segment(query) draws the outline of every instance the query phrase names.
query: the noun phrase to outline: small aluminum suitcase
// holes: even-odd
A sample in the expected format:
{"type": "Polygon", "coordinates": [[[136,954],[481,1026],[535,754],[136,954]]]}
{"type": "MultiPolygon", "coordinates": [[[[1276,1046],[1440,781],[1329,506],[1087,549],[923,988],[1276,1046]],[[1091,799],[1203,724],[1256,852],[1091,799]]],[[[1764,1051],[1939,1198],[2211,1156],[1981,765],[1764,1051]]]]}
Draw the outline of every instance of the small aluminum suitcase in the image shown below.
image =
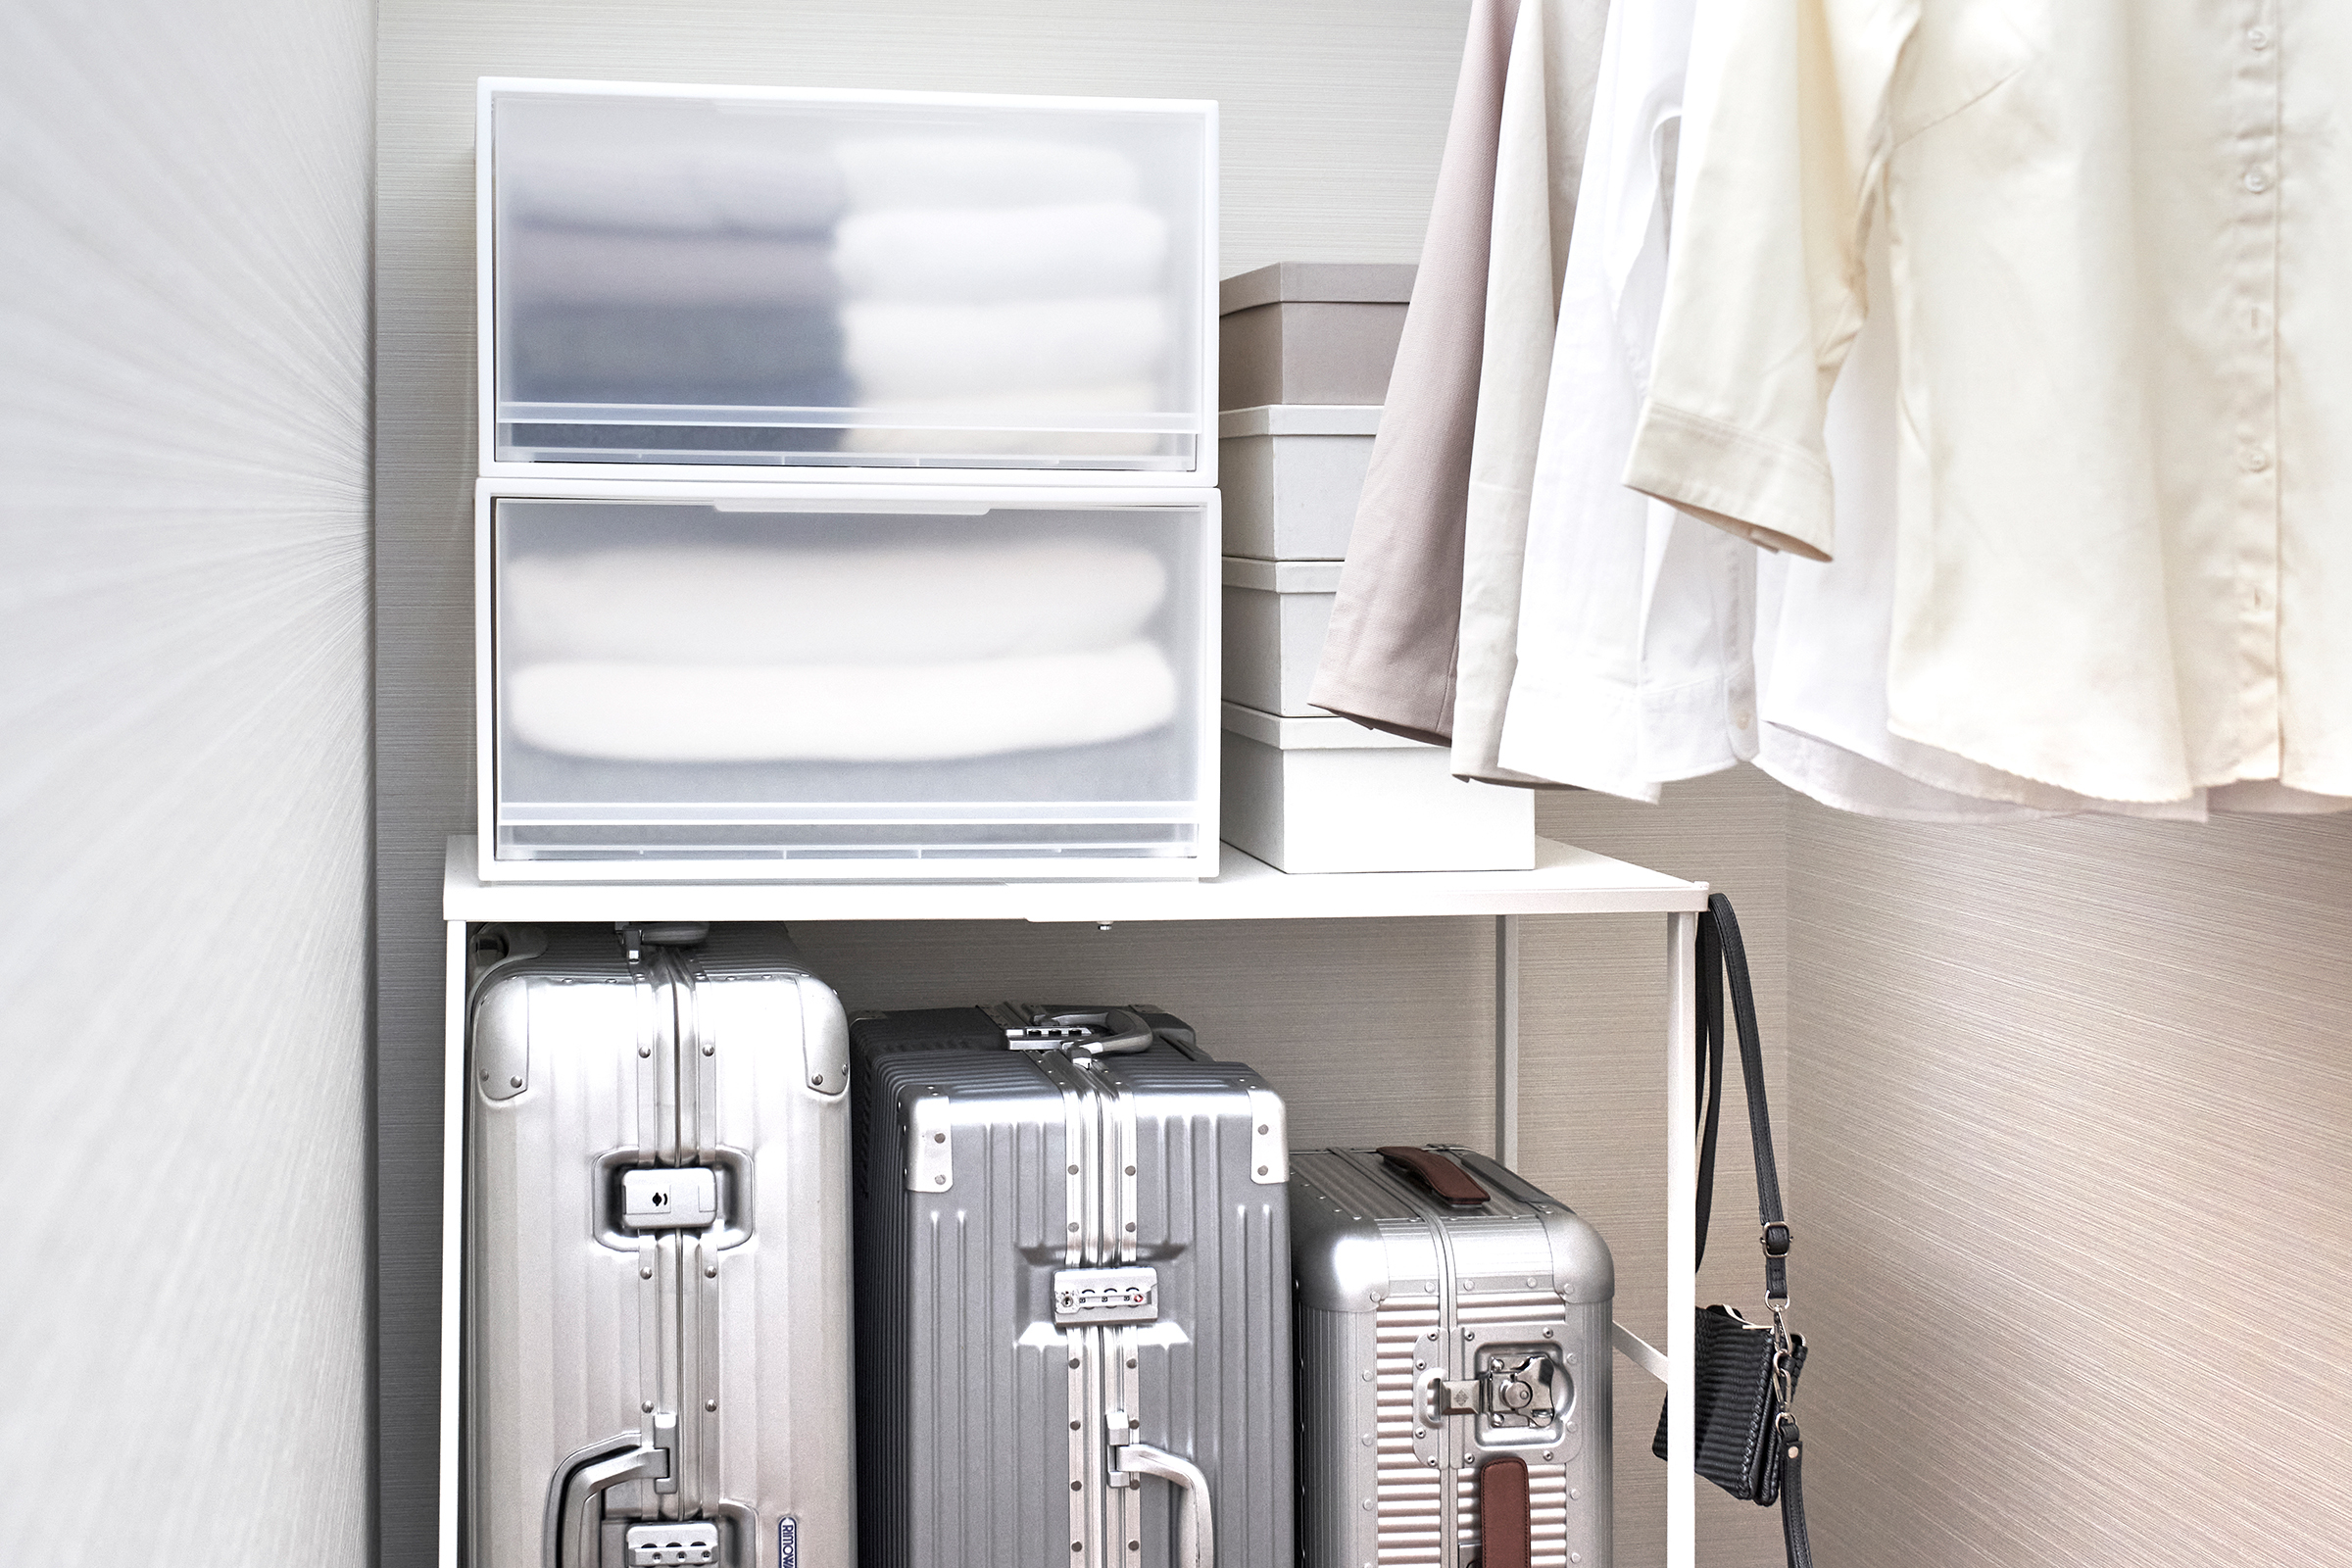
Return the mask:
{"type": "Polygon", "coordinates": [[[477,942],[468,1014],[465,1410],[467,1568],[643,1568],[684,1563],[735,1568],[854,1568],[846,1020],[834,994],[801,967],[781,927],[485,927],[477,942]]]}
{"type": "Polygon", "coordinates": [[[1286,1133],[1282,1101],[1247,1066],[1210,1059],[1181,1021],[1146,1008],[998,1006],[861,1016],[855,1024],[860,1531],[866,1568],[1293,1568],[1294,1457],[1286,1133]]]}
{"type": "Polygon", "coordinates": [[[1302,1568],[1608,1568],[1611,1558],[1612,1257],[1600,1235],[1569,1209],[1491,1159],[1455,1147],[1303,1152],[1295,1156],[1291,1186],[1301,1429],[1299,1525],[1302,1568]]]}

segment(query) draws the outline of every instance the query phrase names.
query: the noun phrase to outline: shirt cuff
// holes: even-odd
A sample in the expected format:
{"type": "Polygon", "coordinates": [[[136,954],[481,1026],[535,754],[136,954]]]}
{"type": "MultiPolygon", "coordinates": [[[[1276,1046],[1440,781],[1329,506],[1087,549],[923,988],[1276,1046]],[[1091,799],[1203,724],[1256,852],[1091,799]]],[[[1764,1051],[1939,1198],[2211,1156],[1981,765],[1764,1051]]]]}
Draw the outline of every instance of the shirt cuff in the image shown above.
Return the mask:
{"type": "Polygon", "coordinates": [[[1652,400],[1643,406],[1622,482],[1631,488],[1764,547],[1818,561],[1829,561],[1834,540],[1834,488],[1830,468],[1818,455],[1805,449],[1652,400]]]}

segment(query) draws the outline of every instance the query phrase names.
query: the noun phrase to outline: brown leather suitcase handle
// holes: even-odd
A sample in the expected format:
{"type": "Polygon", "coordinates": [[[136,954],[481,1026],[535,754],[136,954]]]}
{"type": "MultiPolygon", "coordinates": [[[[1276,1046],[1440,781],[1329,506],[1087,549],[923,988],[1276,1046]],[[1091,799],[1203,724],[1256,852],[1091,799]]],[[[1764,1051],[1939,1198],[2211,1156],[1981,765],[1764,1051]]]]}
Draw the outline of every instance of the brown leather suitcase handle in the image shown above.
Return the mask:
{"type": "Polygon", "coordinates": [[[1524,1459],[1506,1456],[1490,1459],[1480,1470],[1480,1568],[1531,1568],[1532,1527],[1528,1472],[1524,1459]]]}
{"type": "Polygon", "coordinates": [[[1444,1202],[1454,1207],[1477,1206],[1491,1201],[1490,1193],[1453,1159],[1430,1150],[1407,1146],[1384,1146],[1375,1151],[1389,1163],[1402,1168],[1414,1176],[1444,1202]]]}

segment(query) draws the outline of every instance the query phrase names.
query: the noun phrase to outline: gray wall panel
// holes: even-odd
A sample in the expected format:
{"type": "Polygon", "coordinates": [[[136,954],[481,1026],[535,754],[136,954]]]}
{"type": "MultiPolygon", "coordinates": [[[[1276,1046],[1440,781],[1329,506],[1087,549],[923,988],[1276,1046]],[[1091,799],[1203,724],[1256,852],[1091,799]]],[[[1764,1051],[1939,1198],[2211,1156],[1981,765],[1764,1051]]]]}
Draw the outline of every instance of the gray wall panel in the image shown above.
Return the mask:
{"type": "Polygon", "coordinates": [[[0,1156],[12,1222],[0,1338],[0,1462],[16,1493],[2,1557],[14,1562],[352,1563],[366,1558],[370,1456],[367,1057],[369,814],[368,333],[373,6],[354,0],[132,0],[101,8],[28,0],[0,15],[0,536],[8,564],[0,572],[0,898],[13,927],[0,956],[0,1030],[11,1124],[0,1156]]]}

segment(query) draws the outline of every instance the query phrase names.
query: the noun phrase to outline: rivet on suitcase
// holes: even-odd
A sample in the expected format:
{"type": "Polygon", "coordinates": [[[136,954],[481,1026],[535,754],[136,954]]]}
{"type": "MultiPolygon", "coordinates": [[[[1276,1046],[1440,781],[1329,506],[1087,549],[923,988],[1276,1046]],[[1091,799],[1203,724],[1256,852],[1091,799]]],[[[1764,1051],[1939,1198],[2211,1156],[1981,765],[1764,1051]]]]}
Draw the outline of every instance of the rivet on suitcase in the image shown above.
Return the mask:
{"type": "Polygon", "coordinates": [[[834,993],[802,969],[780,926],[486,927],[478,940],[469,1007],[465,1370],[467,1560],[471,1568],[853,1568],[846,1021],[834,993]]]}
{"type": "Polygon", "coordinates": [[[1301,1152],[1293,1159],[1292,1202],[1301,1430],[1299,1525],[1304,1568],[1608,1568],[1611,1552],[1611,1256],[1600,1235],[1572,1211],[1491,1159],[1454,1147],[1301,1152]]]}
{"type": "Polygon", "coordinates": [[[855,1021],[860,1528],[867,1568],[1293,1568],[1293,1427],[1286,1130],[1281,1100],[1247,1066],[1210,1059],[1180,1020],[1146,1009],[1003,1005],[864,1016],[855,1021]]]}

